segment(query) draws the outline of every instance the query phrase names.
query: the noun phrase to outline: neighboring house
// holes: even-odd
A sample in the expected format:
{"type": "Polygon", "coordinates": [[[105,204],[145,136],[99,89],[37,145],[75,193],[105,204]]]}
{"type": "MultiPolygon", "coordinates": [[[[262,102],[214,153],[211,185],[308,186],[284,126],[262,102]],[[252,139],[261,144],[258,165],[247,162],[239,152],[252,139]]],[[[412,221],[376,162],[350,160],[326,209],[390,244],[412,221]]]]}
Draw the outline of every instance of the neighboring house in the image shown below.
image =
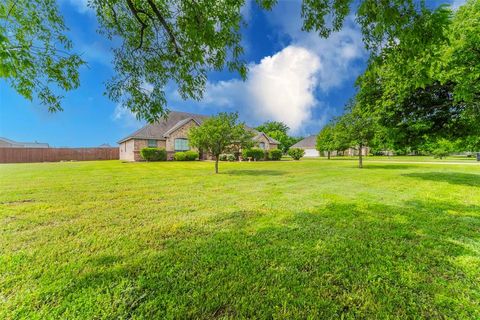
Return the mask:
{"type": "MultiPolygon", "coordinates": [[[[188,139],[188,133],[190,128],[201,125],[208,116],[183,112],[177,112],[173,111],[168,114],[167,119],[163,119],[155,123],[147,125],[124,138],[118,141],[120,153],[120,160],[131,161],[141,161],[140,150],[146,147],[151,147],[166,148],[168,159],[172,159],[175,152],[190,150],[188,139]]],[[[263,133],[250,128],[247,128],[255,133],[254,140],[257,146],[266,150],[277,149],[279,142],[263,133]]]]}
{"type": "Polygon", "coordinates": [[[316,140],[317,136],[315,135],[311,135],[291,146],[291,148],[298,148],[302,149],[306,152],[305,153],[304,157],[317,157],[320,155],[318,150],[316,150],[316,140]]]}
{"type": "MultiPolygon", "coordinates": [[[[291,148],[297,148],[304,149],[305,153],[304,157],[316,157],[320,156],[320,152],[316,148],[316,142],[317,136],[313,135],[302,140],[291,146],[291,148]]],[[[353,148],[349,148],[342,151],[332,151],[330,156],[356,156],[359,154],[358,149],[353,148]]],[[[369,147],[362,147],[362,155],[368,155],[369,151],[369,147]]],[[[327,152],[323,152],[323,156],[327,156],[327,152]]]]}
{"type": "Polygon", "coordinates": [[[49,144],[48,143],[30,142],[19,142],[11,140],[6,138],[0,137],[0,148],[49,148],[49,144]]]}

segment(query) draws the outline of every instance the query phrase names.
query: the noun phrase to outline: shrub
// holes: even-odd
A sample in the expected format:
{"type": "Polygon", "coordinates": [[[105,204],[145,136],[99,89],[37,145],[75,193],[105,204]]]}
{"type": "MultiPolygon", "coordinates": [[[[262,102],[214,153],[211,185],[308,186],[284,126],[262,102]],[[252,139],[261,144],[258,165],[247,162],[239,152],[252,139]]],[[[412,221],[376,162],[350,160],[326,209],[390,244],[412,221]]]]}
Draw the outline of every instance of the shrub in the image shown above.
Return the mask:
{"type": "Polygon", "coordinates": [[[448,157],[450,153],[449,151],[444,149],[444,148],[439,147],[439,148],[434,149],[432,152],[434,158],[437,158],[442,159],[448,157]]]}
{"type": "Polygon", "coordinates": [[[166,161],[167,159],[167,153],[165,149],[163,148],[157,148],[147,147],[142,149],[141,148],[140,154],[143,159],[147,161],[166,161]]]}
{"type": "Polygon", "coordinates": [[[187,162],[188,161],[194,161],[198,159],[199,157],[199,153],[195,151],[190,150],[185,152],[187,162]]]}
{"type": "Polygon", "coordinates": [[[243,158],[251,158],[255,160],[256,161],[265,159],[265,152],[263,149],[257,148],[250,148],[252,149],[247,149],[243,150],[242,154],[243,158]]]}
{"type": "Polygon", "coordinates": [[[195,151],[187,151],[185,152],[176,152],[174,155],[174,160],[179,161],[194,161],[199,158],[199,153],[195,151]]]}
{"type": "Polygon", "coordinates": [[[294,160],[298,160],[304,156],[305,151],[303,149],[297,148],[290,148],[288,151],[288,155],[292,157],[294,160]]]}
{"type": "Polygon", "coordinates": [[[184,152],[176,152],[174,155],[174,160],[177,161],[185,161],[187,160],[186,153],[184,152]]]}
{"type": "Polygon", "coordinates": [[[235,155],[233,154],[220,154],[219,159],[221,161],[235,161],[236,159],[235,155]]]}
{"type": "Polygon", "coordinates": [[[268,152],[268,156],[270,160],[280,160],[282,156],[282,150],[278,149],[273,149],[268,152]]]}

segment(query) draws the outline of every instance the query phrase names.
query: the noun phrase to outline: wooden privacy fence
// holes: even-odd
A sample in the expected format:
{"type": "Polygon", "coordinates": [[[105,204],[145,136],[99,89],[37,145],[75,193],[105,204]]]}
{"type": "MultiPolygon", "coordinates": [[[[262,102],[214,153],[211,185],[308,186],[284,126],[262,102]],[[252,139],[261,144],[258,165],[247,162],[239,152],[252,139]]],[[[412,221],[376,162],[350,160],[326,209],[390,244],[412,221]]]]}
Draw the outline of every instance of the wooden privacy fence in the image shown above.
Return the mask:
{"type": "Polygon", "coordinates": [[[119,148],[110,148],[0,148],[0,163],[20,163],[43,162],[49,162],[68,161],[72,160],[77,161],[100,160],[114,160],[119,159],[119,148]]]}

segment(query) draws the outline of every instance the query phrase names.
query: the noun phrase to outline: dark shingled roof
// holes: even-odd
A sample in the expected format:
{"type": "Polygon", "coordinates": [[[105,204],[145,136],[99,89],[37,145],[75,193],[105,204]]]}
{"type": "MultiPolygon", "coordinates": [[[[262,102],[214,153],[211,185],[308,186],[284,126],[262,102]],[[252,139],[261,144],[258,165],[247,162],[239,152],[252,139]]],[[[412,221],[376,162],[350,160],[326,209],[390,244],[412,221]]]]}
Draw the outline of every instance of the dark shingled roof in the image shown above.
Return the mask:
{"type": "Polygon", "coordinates": [[[149,124],[138,130],[126,137],[117,142],[120,143],[130,139],[150,139],[165,140],[165,134],[171,129],[175,126],[181,121],[188,119],[194,119],[197,123],[201,124],[208,116],[183,112],[171,111],[168,115],[167,119],[163,119],[158,122],[151,124],[149,124]]]}
{"type": "MultiPolygon", "coordinates": [[[[167,136],[177,128],[188,122],[190,120],[195,120],[200,126],[205,119],[209,118],[208,116],[184,112],[171,111],[168,115],[167,120],[163,119],[158,122],[151,124],[147,125],[128,136],[117,142],[120,143],[132,139],[149,139],[166,140],[166,136],[167,136]]],[[[254,140],[258,139],[263,133],[259,132],[254,129],[247,127],[247,129],[252,131],[257,134],[254,138],[254,140]]],[[[279,144],[281,143],[272,138],[265,134],[265,135],[271,144],[279,144]]]]}
{"type": "Polygon", "coordinates": [[[304,139],[291,146],[292,148],[311,149],[315,149],[316,147],[316,140],[317,136],[315,135],[310,135],[312,136],[307,137],[304,139]]]}

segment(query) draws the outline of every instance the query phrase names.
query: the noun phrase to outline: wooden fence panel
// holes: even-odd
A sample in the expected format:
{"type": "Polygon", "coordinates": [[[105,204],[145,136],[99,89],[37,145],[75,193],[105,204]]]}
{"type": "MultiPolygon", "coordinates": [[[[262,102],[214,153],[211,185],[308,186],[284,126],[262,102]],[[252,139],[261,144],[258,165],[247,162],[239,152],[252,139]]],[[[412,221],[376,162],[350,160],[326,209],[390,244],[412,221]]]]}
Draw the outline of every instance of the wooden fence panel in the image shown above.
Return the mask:
{"type": "Polygon", "coordinates": [[[75,161],[109,160],[119,160],[119,148],[0,148],[0,163],[23,163],[42,162],[75,161]]]}

